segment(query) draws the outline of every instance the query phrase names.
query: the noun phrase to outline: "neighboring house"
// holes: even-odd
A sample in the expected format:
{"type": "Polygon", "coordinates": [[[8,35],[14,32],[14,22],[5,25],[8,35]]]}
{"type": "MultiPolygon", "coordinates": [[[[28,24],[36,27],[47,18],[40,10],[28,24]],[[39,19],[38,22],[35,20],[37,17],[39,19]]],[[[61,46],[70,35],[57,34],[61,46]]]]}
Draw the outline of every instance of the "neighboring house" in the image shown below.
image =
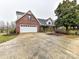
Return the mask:
{"type": "Polygon", "coordinates": [[[26,13],[17,11],[16,13],[17,15],[16,28],[16,33],[20,33],[33,32],[41,32],[46,31],[46,29],[50,28],[52,31],[53,22],[51,18],[45,19],[40,19],[35,17],[31,11],[29,11],[26,13]]]}

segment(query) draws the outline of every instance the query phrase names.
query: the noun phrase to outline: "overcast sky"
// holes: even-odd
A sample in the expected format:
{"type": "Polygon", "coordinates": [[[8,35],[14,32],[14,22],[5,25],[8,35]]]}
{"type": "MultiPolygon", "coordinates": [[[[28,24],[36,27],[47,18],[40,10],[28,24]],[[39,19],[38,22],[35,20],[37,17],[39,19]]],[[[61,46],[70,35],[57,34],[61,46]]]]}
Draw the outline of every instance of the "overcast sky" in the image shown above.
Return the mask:
{"type": "MultiPolygon", "coordinates": [[[[1,20],[6,21],[10,21],[8,22],[12,21],[16,21],[17,19],[16,15],[16,11],[28,12],[26,11],[31,10],[34,15],[38,18],[45,18],[52,17],[53,20],[56,18],[54,12],[54,11],[57,7],[59,3],[60,2],[63,0],[0,0],[0,22],[1,20]]],[[[78,1],[79,3],[79,0],[78,1]]]]}

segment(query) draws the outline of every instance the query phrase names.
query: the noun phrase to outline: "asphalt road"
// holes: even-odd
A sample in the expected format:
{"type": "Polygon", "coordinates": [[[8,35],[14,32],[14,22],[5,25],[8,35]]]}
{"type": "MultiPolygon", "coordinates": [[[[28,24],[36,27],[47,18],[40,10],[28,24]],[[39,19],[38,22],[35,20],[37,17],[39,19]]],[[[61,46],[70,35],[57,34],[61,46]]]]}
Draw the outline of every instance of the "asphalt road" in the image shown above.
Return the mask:
{"type": "Polygon", "coordinates": [[[79,58],[78,54],[79,56],[78,49],[78,41],[68,40],[62,36],[48,35],[47,35],[44,33],[29,33],[25,34],[21,34],[19,35],[14,39],[10,41],[8,41],[4,43],[0,44],[0,59],[79,59],[79,58]]]}

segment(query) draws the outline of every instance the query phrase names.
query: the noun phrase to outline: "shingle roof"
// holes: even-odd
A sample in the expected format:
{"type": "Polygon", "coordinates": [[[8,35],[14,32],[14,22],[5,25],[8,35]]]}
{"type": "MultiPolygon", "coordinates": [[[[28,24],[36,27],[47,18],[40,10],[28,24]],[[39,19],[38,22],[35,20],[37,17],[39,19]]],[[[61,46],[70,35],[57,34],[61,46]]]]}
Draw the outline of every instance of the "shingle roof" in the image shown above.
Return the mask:
{"type": "Polygon", "coordinates": [[[16,14],[26,14],[24,12],[16,11],[16,14]]]}
{"type": "Polygon", "coordinates": [[[40,25],[47,25],[46,22],[48,20],[44,19],[38,19],[40,23],[40,25]]]}
{"type": "Polygon", "coordinates": [[[54,26],[53,20],[50,18],[46,19],[42,19],[38,18],[38,20],[40,24],[40,25],[45,26],[54,26]],[[50,25],[47,24],[47,21],[50,20],[52,21],[52,24],[50,25]]]}
{"type": "MultiPolygon", "coordinates": [[[[52,20],[51,18],[46,19],[36,18],[38,22],[39,22],[41,26],[50,26],[48,25],[47,24],[48,19],[49,20],[53,21],[52,20]]],[[[16,22],[26,15],[27,14],[33,14],[30,10],[26,13],[18,11],[15,12],[18,14],[23,16],[19,18],[16,22]]],[[[35,17],[34,14],[33,16],[35,17]]],[[[52,25],[51,24],[51,26],[52,26],[52,25]]]]}

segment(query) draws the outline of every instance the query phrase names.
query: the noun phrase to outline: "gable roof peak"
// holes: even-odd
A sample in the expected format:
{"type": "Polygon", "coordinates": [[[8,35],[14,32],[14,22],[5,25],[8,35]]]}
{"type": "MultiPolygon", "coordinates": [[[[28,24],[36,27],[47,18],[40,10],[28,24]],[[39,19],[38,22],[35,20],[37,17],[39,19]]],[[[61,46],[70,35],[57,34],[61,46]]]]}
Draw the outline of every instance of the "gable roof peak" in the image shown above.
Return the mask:
{"type": "Polygon", "coordinates": [[[52,18],[50,17],[46,20],[52,20],[52,18]]]}
{"type": "Polygon", "coordinates": [[[31,10],[30,10],[26,13],[28,14],[32,14],[31,10]]]}
{"type": "Polygon", "coordinates": [[[28,12],[31,12],[31,10],[28,10],[28,12]]]}
{"type": "Polygon", "coordinates": [[[51,17],[47,18],[50,19],[51,19],[51,17]]]}

